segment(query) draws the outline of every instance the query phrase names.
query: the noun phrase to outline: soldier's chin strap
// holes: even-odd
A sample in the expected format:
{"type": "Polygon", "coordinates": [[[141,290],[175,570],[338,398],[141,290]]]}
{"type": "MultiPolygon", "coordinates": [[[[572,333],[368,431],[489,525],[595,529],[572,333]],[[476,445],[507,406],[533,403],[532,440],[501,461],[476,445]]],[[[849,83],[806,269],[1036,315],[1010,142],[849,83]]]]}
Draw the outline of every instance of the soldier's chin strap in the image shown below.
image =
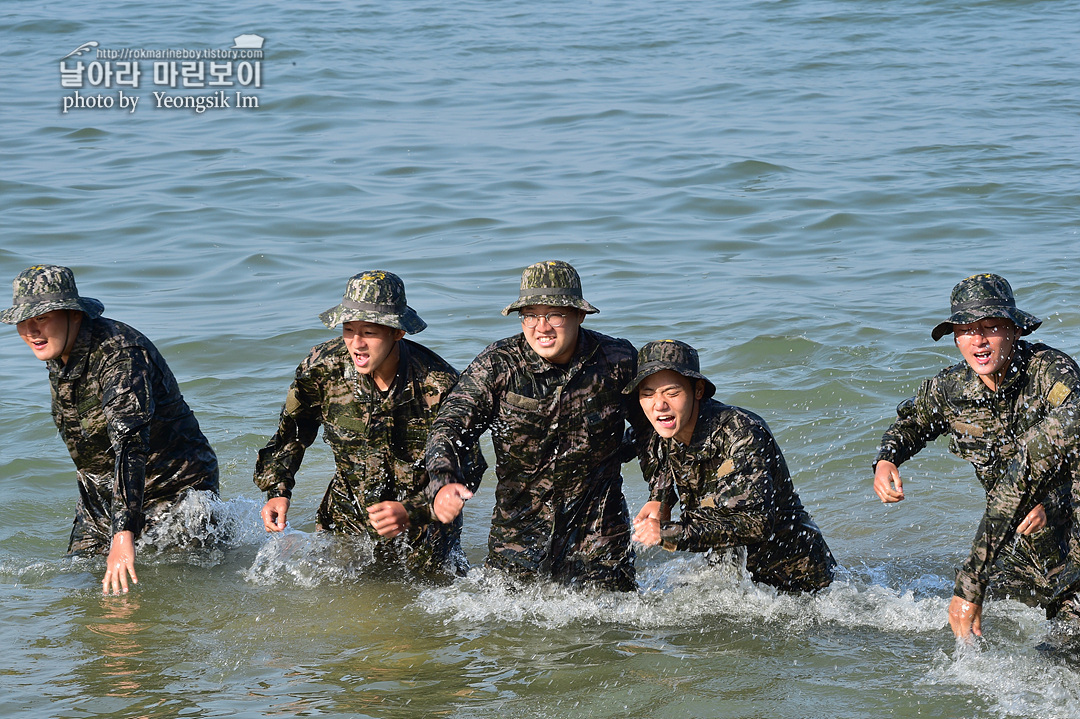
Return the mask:
{"type": "Polygon", "coordinates": [[[62,348],[61,357],[59,358],[62,365],[66,365],[65,357],[69,357],[72,348],[73,342],[70,336],[72,319],[72,310],[67,310],[65,337],[62,348]]]}

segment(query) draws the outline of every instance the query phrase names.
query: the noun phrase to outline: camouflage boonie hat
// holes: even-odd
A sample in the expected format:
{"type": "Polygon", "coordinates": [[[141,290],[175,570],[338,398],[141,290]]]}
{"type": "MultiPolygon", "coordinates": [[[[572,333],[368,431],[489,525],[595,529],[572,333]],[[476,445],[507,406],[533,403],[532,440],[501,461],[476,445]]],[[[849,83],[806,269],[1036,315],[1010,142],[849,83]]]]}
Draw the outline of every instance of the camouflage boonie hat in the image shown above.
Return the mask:
{"type": "Polygon", "coordinates": [[[623,389],[623,394],[632,394],[639,384],[648,377],[663,370],[672,370],[688,378],[704,380],[705,386],[704,399],[714,396],[716,387],[710,380],[700,373],[700,368],[698,352],[688,344],[674,340],[661,340],[647,343],[638,352],[637,363],[638,371],[632,382],[623,389]]]}
{"type": "Polygon", "coordinates": [[[1029,334],[1040,326],[1042,321],[1033,315],[1016,308],[1013,292],[1009,283],[1002,276],[987,273],[974,275],[963,280],[953,287],[950,300],[952,313],[948,319],[935,326],[931,334],[935,341],[953,331],[953,324],[970,324],[986,318],[1003,318],[1011,320],[1021,331],[1022,336],[1029,334]]]}
{"type": "Polygon", "coordinates": [[[587,314],[598,313],[598,309],[583,299],[580,278],[576,270],[568,263],[561,261],[547,261],[531,265],[523,271],[520,285],[519,298],[501,311],[503,315],[530,305],[541,305],[578,308],[587,314]]]}
{"type": "Polygon", "coordinates": [[[323,323],[331,329],[344,322],[357,321],[368,322],[403,330],[410,334],[416,334],[428,326],[407,303],[404,285],[401,279],[393,273],[382,271],[368,271],[353,276],[349,280],[341,303],[319,315],[323,323]]]}
{"type": "Polygon", "coordinates": [[[9,324],[17,324],[25,320],[56,310],[71,310],[82,311],[91,319],[99,317],[104,309],[104,305],[96,299],[80,297],[72,271],[67,267],[51,265],[36,265],[23,271],[13,280],[13,294],[12,307],[0,313],[0,321],[9,324]]]}

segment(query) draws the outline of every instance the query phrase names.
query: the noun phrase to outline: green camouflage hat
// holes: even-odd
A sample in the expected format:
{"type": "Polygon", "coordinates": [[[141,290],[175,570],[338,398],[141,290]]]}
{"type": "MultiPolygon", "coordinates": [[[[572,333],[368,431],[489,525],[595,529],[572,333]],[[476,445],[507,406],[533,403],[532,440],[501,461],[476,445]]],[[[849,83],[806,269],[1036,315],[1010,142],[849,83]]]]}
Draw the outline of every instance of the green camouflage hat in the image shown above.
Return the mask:
{"type": "Polygon", "coordinates": [[[648,377],[663,370],[672,370],[688,378],[704,380],[705,386],[704,398],[711,398],[715,392],[715,385],[700,373],[700,368],[698,352],[688,344],[674,340],[661,340],[647,343],[639,350],[637,360],[638,371],[632,382],[623,389],[623,394],[632,394],[639,384],[648,377]]]}
{"type": "Polygon", "coordinates": [[[501,311],[503,315],[530,305],[541,305],[578,308],[587,314],[598,313],[598,309],[583,299],[580,278],[576,270],[568,263],[561,261],[547,261],[531,265],[523,271],[518,299],[501,311]]]}
{"type": "Polygon", "coordinates": [[[1011,285],[1000,275],[986,273],[971,276],[961,281],[953,288],[950,299],[952,313],[948,319],[936,325],[932,331],[932,338],[936,341],[945,335],[952,332],[954,324],[970,324],[986,318],[1002,318],[1011,320],[1021,331],[1022,336],[1029,334],[1041,325],[1041,320],[1033,315],[1017,309],[1011,285]]]}
{"type": "Polygon", "coordinates": [[[368,322],[403,330],[410,334],[417,334],[428,326],[407,303],[404,285],[401,279],[393,273],[382,271],[369,271],[355,275],[349,279],[345,293],[340,304],[320,314],[320,318],[327,327],[332,328],[345,322],[356,321],[368,322]]]}
{"type": "Polygon", "coordinates": [[[17,324],[25,320],[56,310],[71,310],[82,311],[92,319],[99,317],[104,309],[104,305],[96,299],[80,297],[72,271],[66,267],[51,265],[36,265],[23,271],[13,280],[13,294],[12,307],[0,313],[0,321],[9,324],[17,324]]]}

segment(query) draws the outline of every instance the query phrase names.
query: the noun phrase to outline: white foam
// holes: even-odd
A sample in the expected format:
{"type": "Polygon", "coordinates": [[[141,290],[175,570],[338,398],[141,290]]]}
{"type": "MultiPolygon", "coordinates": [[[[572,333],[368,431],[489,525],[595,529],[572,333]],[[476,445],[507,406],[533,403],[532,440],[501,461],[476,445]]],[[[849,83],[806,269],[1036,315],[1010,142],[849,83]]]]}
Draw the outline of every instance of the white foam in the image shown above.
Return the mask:
{"type": "Polygon", "coordinates": [[[273,585],[288,579],[303,587],[310,588],[329,583],[339,583],[359,580],[374,561],[374,542],[365,536],[338,535],[325,532],[308,533],[289,529],[271,536],[260,549],[251,566],[243,575],[246,580],[258,584],[273,585]]]}

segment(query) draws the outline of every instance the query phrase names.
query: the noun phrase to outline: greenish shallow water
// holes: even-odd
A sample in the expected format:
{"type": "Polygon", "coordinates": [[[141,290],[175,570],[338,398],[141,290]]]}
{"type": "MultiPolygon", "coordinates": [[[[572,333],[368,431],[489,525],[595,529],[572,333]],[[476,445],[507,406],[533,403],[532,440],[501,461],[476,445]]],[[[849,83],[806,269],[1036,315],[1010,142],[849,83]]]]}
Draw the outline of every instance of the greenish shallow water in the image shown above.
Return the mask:
{"type": "MultiPolygon", "coordinates": [[[[987,605],[987,638],[974,648],[956,647],[944,622],[953,569],[967,550],[983,501],[971,469],[935,445],[905,467],[908,502],[885,508],[872,493],[869,463],[897,402],[957,355],[928,338],[956,281],[977,271],[998,271],[1013,281],[1021,306],[1046,320],[1037,338],[1074,355],[1080,352],[1076,281],[1080,86],[1075,2],[596,2],[318,3],[268,6],[242,2],[155,7],[132,2],[2,7],[0,29],[8,61],[0,87],[0,279],[39,261],[71,265],[84,292],[153,338],[168,359],[222,462],[222,503],[234,531],[229,547],[201,556],[143,553],[139,588],[126,598],[100,597],[101,562],[62,559],[76,495],[71,465],[51,423],[46,372],[9,330],[0,350],[0,640],[5,646],[0,714],[13,716],[900,717],[1079,717],[1078,664],[1036,652],[1047,627],[1039,612],[1010,601],[987,605]],[[630,596],[575,594],[548,587],[511,592],[479,571],[448,586],[416,587],[366,577],[356,551],[313,540],[314,510],[333,469],[328,449],[318,442],[304,463],[292,517],[296,532],[269,541],[257,523],[261,499],[250,479],[256,451],[271,433],[292,372],[312,345],[329,337],[315,315],[335,303],[349,274],[387,268],[406,279],[410,303],[431,326],[417,338],[461,368],[488,343],[517,330],[497,312],[515,296],[522,266],[553,257],[571,261],[582,274],[586,297],[603,310],[588,325],[636,343],[675,337],[696,345],[720,398],[764,415],[779,438],[801,494],[844,568],[838,583],[817,598],[786,598],[711,571],[694,557],[647,550],[638,556],[641,590],[630,596]],[[61,109],[60,58],[88,40],[110,48],[224,48],[249,31],[267,38],[259,110],[154,109],[148,83],[136,112],[61,109]]],[[[490,478],[467,510],[465,542],[472,562],[483,562],[492,489],[490,478]]],[[[626,465],[626,495],[635,509],[647,496],[637,466],[626,465]]]]}

